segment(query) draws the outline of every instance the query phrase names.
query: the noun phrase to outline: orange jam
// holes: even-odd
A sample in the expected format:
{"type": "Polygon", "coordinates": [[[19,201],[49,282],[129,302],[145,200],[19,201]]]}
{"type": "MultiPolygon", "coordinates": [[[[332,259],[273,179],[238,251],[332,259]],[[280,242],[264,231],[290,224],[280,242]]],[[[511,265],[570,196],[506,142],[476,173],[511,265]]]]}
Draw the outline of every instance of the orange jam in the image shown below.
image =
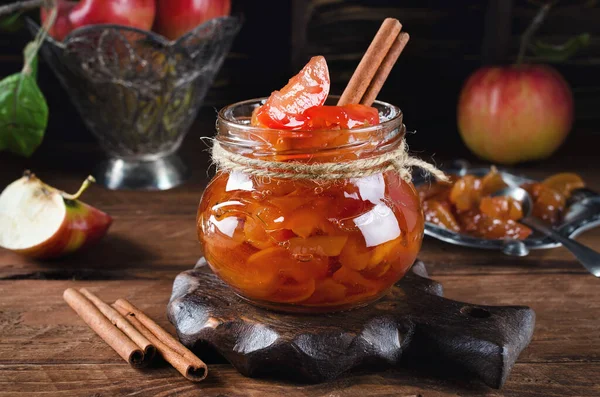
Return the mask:
{"type": "MultiPolygon", "coordinates": [[[[198,210],[197,226],[206,259],[213,271],[242,297],[262,306],[287,311],[331,311],[348,309],[366,304],[380,297],[409,270],[418,253],[423,239],[424,219],[418,194],[413,185],[404,181],[394,170],[354,178],[322,179],[302,179],[256,176],[236,170],[219,172],[206,189],[198,210]]],[[[287,134],[247,124],[259,103],[258,99],[233,105],[220,112],[217,139],[225,150],[251,158],[262,158],[270,161],[323,162],[327,163],[369,158],[398,148],[404,132],[401,113],[395,106],[379,102],[373,105],[382,117],[382,124],[347,130],[291,131],[287,134]]]]}

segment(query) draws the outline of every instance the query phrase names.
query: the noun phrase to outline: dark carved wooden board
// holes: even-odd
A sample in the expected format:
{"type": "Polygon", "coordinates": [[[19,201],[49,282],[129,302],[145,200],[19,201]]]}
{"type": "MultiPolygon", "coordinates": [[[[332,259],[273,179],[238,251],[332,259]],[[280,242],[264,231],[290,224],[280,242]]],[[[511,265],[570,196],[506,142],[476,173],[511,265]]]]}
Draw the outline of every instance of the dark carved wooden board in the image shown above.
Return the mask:
{"type": "Polygon", "coordinates": [[[418,260],[409,273],[380,300],[366,307],[346,312],[314,315],[277,313],[253,306],[237,296],[221,281],[205,268],[187,271],[177,275],[168,307],[168,316],[183,343],[200,354],[203,347],[209,345],[228,360],[242,374],[252,377],[268,376],[313,382],[330,380],[349,370],[357,368],[373,370],[395,365],[425,369],[437,374],[459,374],[463,377],[480,379],[491,387],[501,388],[519,354],[530,342],[534,330],[535,315],[532,309],[522,306],[481,306],[462,303],[444,298],[441,285],[428,278],[424,264],[418,260]]]}

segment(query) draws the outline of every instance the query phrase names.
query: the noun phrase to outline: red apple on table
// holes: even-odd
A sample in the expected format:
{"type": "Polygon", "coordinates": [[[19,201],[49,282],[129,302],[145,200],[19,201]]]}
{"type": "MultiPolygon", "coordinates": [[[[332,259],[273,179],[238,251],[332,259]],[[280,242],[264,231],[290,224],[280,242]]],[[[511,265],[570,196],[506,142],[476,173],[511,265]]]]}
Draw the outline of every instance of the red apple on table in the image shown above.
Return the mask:
{"type": "Polygon", "coordinates": [[[10,184],[0,195],[0,247],[28,256],[38,258],[50,258],[62,256],[79,250],[97,242],[105,235],[112,222],[112,218],[105,213],[78,200],[81,195],[93,180],[90,176],[75,195],[70,195],[45,184],[33,174],[26,173],[23,177],[10,184]]]}
{"type": "Polygon", "coordinates": [[[458,107],[458,127],[463,140],[470,150],[483,159],[502,164],[509,164],[546,158],[558,149],[570,131],[573,119],[573,98],[569,86],[556,70],[546,65],[515,65],[506,67],[492,67],[479,69],[468,79],[461,92],[458,107]]]}
{"type": "MultiPolygon", "coordinates": [[[[98,24],[114,24],[128,26],[138,28],[144,30],[150,30],[153,24],[156,10],[155,0],[82,0],[77,2],[62,0],[57,0],[57,16],[54,25],[49,31],[50,35],[57,40],[62,41],[72,30],[84,26],[98,24]]],[[[48,9],[41,7],[41,19],[44,23],[50,14],[48,9]]]]}
{"type": "Polygon", "coordinates": [[[231,0],[157,0],[157,7],[156,18],[153,30],[171,40],[175,40],[198,26],[208,20],[222,16],[229,15],[231,6],[231,0]]]}

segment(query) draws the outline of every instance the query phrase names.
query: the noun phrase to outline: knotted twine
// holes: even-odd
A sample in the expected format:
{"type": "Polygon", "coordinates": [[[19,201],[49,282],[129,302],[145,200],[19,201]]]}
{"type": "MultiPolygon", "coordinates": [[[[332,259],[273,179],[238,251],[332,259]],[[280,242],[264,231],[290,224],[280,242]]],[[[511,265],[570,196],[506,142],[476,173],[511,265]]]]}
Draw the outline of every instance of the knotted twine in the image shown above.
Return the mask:
{"type": "Polygon", "coordinates": [[[448,181],[447,176],[433,165],[420,159],[409,156],[404,138],[400,144],[398,149],[369,158],[334,163],[330,162],[311,164],[296,162],[281,162],[250,158],[227,151],[215,140],[213,144],[212,155],[213,162],[220,169],[240,172],[261,177],[297,179],[333,180],[347,178],[360,178],[388,171],[395,170],[404,181],[411,182],[412,178],[412,167],[417,167],[425,171],[441,181],[448,181]]]}
{"type": "Polygon", "coordinates": [[[213,141],[212,154],[213,163],[220,169],[239,172],[260,177],[275,178],[298,179],[329,180],[364,177],[388,171],[395,170],[403,180],[409,183],[412,181],[412,167],[420,168],[441,181],[448,181],[447,175],[433,165],[427,162],[409,155],[404,138],[399,145],[398,149],[369,158],[339,162],[329,162],[310,164],[295,162],[278,162],[246,157],[226,150],[215,140],[213,141]]]}

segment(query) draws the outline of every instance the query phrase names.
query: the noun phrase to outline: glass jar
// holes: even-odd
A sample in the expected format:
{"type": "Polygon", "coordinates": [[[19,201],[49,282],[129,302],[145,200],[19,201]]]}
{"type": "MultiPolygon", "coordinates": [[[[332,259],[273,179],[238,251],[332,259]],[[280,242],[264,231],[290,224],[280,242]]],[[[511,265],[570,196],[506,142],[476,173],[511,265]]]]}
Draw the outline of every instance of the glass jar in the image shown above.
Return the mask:
{"type": "MultiPolygon", "coordinates": [[[[259,306],[282,311],[319,312],[344,310],[362,306],[379,298],[408,271],[420,250],[424,231],[424,219],[419,197],[412,183],[404,181],[395,170],[371,173],[358,177],[330,179],[300,179],[257,176],[238,170],[220,170],[206,189],[198,208],[197,229],[206,259],[212,270],[240,296],[259,306]]],[[[309,163],[338,163],[374,157],[398,149],[405,132],[401,111],[395,106],[381,102],[375,102],[382,124],[343,131],[278,131],[250,126],[251,113],[265,99],[254,99],[230,105],[219,112],[217,126],[217,141],[224,150],[250,158],[272,161],[309,163]]]]}

